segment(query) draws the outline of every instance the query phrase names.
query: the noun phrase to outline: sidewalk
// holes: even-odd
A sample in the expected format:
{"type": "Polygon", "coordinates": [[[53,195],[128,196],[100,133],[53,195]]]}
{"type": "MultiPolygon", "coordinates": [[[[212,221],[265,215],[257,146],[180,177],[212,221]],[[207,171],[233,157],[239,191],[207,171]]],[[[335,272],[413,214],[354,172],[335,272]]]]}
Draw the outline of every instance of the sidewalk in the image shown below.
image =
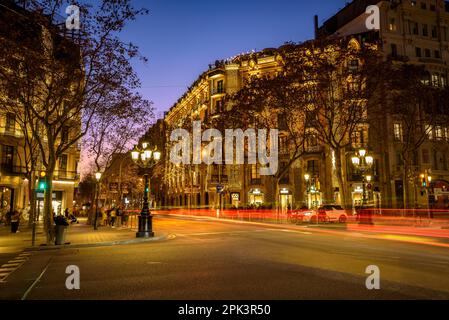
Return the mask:
{"type": "Polygon", "coordinates": [[[118,227],[120,228],[102,227],[94,231],[92,226],[86,224],[84,220],[78,224],[69,226],[66,235],[66,245],[62,246],[52,246],[46,247],[46,240],[42,224],[36,227],[36,245],[32,249],[32,229],[27,227],[26,225],[19,228],[19,233],[13,235],[10,231],[10,227],[0,226],[0,253],[12,253],[22,251],[26,249],[33,250],[37,250],[54,249],[68,247],[92,246],[122,244],[160,240],[166,237],[158,233],[155,238],[147,239],[136,239],[136,230],[132,228],[118,227]]]}

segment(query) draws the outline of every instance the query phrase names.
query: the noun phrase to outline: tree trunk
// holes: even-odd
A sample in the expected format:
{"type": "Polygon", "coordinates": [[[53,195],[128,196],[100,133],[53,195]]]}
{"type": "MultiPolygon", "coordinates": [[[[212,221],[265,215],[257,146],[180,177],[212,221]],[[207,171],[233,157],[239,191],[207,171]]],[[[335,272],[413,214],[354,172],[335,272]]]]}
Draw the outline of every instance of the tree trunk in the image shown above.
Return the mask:
{"type": "Polygon", "coordinates": [[[408,180],[409,167],[406,161],[404,161],[403,172],[403,207],[405,210],[402,211],[402,216],[405,216],[406,212],[406,209],[410,208],[409,207],[409,182],[408,184],[409,178],[408,180]]]}
{"type": "Polygon", "coordinates": [[[36,219],[36,198],[35,181],[32,173],[28,178],[29,180],[28,186],[29,202],[30,209],[29,212],[29,221],[28,223],[29,227],[32,227],[33,223],[36,219]]]}
{"type": "Polygon", "coordinates": [[[341,204],[344,209],[348,210],[348,204],[346,188],[343,169],[342,161],[341,156],[341,151],[340,147],[335,149],[336,167],[336,173],[340,191],[341,197],[341,204]]]}
{"type": "Polygon", "coordinates": [[[46,188],[44,196],[44,223],[47,241],[47,245],[51,245],[54,241],[53,215],[52,200],[52,185],[54,173],[55,163],[48,166],[46,170],[46,188]]]}

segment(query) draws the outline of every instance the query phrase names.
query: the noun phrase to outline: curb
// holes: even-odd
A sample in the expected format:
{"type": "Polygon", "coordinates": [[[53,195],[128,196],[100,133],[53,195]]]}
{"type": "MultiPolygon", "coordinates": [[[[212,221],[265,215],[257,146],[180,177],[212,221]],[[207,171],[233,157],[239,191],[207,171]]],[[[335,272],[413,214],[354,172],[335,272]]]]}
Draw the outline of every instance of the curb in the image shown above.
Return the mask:
{"type": "Polygon", "coordinates": [[[86,248],[107,246],[124,245],[135,244],[168,240],[173,238],[173,236],[166,234],[162,235],[157,237],[149,238],[140,238],[125,240],[114,241],[94,243],[78,244],[69,244],[57,246],[47,246],[29,247],[24,250],[26,252],[32,252],[45,251],[58,250],[69,249],[86,248]]]}

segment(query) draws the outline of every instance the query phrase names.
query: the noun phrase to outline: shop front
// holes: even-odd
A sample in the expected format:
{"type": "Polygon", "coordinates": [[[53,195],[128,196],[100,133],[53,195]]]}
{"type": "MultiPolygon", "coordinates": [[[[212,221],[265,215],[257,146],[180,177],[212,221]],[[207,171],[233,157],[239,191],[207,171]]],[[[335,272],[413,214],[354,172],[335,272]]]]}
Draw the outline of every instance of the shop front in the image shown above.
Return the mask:
{"type": "Polygon", "coordinates": [[[279,192],[279,199],[281,210],[283,213],[292,208],[293,204],[293,199],[291,190],[288,188],[281,188],[279,192]]]}
{"type": "Polygon", "coordinates": [[[310,190],[306,195],[306,202],[307,206],[309,209],[318,208],[323,203],[322,198],[322,194],[320,191],[314,190],[310,190]]]}
{"type": "Polygon", "coordinates": [[[249,195],[248,200],[250,206],[254,206],[258,207],[264,204],[264,194],[261,189],[255,188],[256,189],[251,189],[248,195],[249,195]]]}
{"type": "Polygon", "coordinates": [[[8,187],[2,186],[0,186],[0,217],[4,217],[6,213],[14,209],[14,198],[15,190],[8,187]]]}
{"type": "Polygon", "coordinates": [[[239,208],[240,204],[240,192],[230,192],[231,207],[234,208],[239,208]]]}
{"type": "Polygon", "coordinates": [[[435,209],[445,210],[449,209],[449,182],[443,180],[439,180],[432,183],[433,194],[434,196],[433,203],[430,203],[431,207],[435,209]]]}

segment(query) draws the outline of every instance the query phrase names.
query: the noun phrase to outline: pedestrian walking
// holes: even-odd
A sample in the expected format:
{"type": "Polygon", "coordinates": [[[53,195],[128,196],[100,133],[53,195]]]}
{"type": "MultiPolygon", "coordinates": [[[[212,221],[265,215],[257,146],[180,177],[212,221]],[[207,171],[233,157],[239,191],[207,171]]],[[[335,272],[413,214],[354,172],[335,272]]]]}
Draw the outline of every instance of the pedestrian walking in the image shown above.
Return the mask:
{"type": "Polygon", "coordinates": [[[114,228],[115,228],[115,224],[117,217],[117,213],[115,208],[113,208],[110,213],[111,219],[110,224],[111,222],[111,227],[114,228]]]}
{"type": "Polygon", "coordinates": [[[21,232],[18,230],[19,228],[21,216],[21,211],[15,210],[14,211],[11,218],[11,233],[16,233],[21,232]]]}

